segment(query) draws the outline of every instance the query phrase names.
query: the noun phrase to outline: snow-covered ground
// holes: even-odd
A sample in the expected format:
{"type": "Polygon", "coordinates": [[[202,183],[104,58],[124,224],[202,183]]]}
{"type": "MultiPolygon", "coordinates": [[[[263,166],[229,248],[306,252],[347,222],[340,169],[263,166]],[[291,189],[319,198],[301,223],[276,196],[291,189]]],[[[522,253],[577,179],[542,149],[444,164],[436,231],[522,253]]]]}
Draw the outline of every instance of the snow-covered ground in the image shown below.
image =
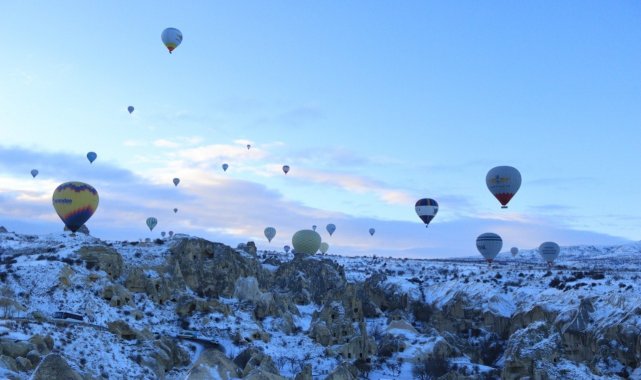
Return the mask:
{"type": "MultiPolygon", "coordinates": [[[[3,290],[24,306],[24,310],[6,310],[0,324],[0,335],[21,341],[35,334],[50,335],[73,368],[99,376],[106,373],[111,378],[155,378],[144,365],[131,365],[154,350],[150,343],[122,340],[106,330],[107,322],[122,320],[137,330],[148,330],[153,334],[176,336],[184,333],[172,301],[159,305],[142,293],[134,293],[134,306],[111,307],[100,291],[111,282],[107,275],[78,264],[77,249],[87,245],[101,245],[111,247],[122,255],[125,267],[142,266],[149,268],[162,265],[177,238],[148,242],[106,242],[80,233],[73,237],[66,233],[39,236],[0,233],[0,273],[3,290]],[[58,323],[33,319],[37,311],[50,318],[58,310],[84,315],[84,323],[58,323]],[[60,287],[60,274],[66,264],[74,264],[70,287],[60,287]],[[134,309],[143,311],[143,318],[135,319],[134,309]]],[[[391,292],[408,295],[410,300],[442,307],[462,292],[479,309],[507,318],[541,305],[561,316],[576,309],[582,298],[594,299],[595,312],[591,315],[594,326],[606,326],[641,307],[641,286],[638,281],[641,264],[641,243],[609,247],[580,246],[563,247],[554,267],[549,269],[535,250],[523,250],[515,257],[501,252],[491,267],[479,257],[447,260],[428,260],[362,257],[323,256],[343,265],[348,282],[360,282],[377,273],[386,274],[386,279],[380,286],[391,292]]],[[[234,342],[233,336],[247,334],[248,340],[271,356],[284,377],[293,377],[307,363],[312,364],[314,377],[321,379],[341,362],[336,357],[326,355],[327,349],[308,337],[313,313],[320,310],[321,305],[298,305],[299,315],[293,317],[297,333],[285,334],[279,330],[280,322],[274,316],[257,323],[245,304],[235,299],[218,299],[233,310],[233,315],[214,314],[189,317],[190,333],[219,342],[231,358],[248,346],[234,342]],[[251,339],[250,333],[262,330],[270,335],[269,341],[251,339]]],[[[397,378],[412,378],[410,359],[420,352],[429,352],[440,338],[415,332],[389,330],[390,334],[401,335],[413,344],[407,351],[397,353],[370,372],[370,379],[397,378]]],[[[577,363],[565,360],[556,366],[585,379],[589,371],[577,363]]],[[[202,349],[201,345],[185,340],[179,344],[196,360],[202,349]]],[[[258,251],[258,257],[287,261],[293,258],[291,254],[258,251]]],[[[368,331],[387,326],[387,317],[366,319],[368,331]]],[[[167,373],[167,379],[183,379],[189,367],[167,373]]],[[[475,366],[464,356],[453,361],[460,365],[475,366]]],[[[263,263],[263,268],[273,272],[279,267],[271,263],[263,263]]],[[[482,373],[487,368],[476,365],[482,373]]],[[[156,273],[151,269],[147,275],[152,276],[156,273]]]]}

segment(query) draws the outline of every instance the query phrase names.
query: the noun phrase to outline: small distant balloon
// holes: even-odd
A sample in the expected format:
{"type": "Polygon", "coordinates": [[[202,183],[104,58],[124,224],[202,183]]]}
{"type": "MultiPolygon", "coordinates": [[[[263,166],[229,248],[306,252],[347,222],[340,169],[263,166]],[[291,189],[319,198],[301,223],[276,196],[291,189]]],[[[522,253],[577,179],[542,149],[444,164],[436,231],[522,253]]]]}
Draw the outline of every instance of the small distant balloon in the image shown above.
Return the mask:
{"type": "Polygon", "coordinates": [[[150,217],[146,219],[146,224],[150,230],[151,232],[157,224],[158,222],[156,218],[154,217],[150,217]]]}
{"type": "Polygon", "coordinates": [[[275,236],[276,234],[276,229],[273,227],[268,227],[264,229],[264,234],[270,243],[275,236]]]}
{"type": "Polygon", "coordinates": [[[168,234],[169,237],[171,237],[175,234],[174,233],[173,231],[169,231],[168,234]]]}
{"type": "Polygon", "coordinates": [[[32,169],[30,173],[31,173],[32,177],[35,178],[38,174],[40,172],[36,169],[32,169]]]}
{"type": "Polygon", "coordinates": [[[86,156],[90,163],[92,163],[96,160],[97,156],[97,154],[96,153],[91,151],[92,152],[88,152],[86,156]]]}
{"type": "Polygon", "coordinates": [[[68,229],[75,233],[94,213],[98,207],[99,197],[95,188],[88,184],[81,182],[67,182],[58,186],[54,191],[52,199],[53,206],[56,212],[68,229]]]}
{"type": "Polygon", "coordinates": [[[178,178],[174,178],[173,181],[174,185],[177,186],[178,186],[179,182],[180,184],[180,179],[178,178]]]}
{"type": "Polygon", "coordinates": [[[283,171],[286,175],[289,172],[290,168],[288,165],[284,165],[282,168],[283,171]]]}
{"type": "Polygon", "coordinates": [[[512,247],[510,251],[512,256],[514,257],[518,254],[519,250],[517,247],[512,247]]]}
{"type": "Polygon", "coordinates": [[[335,232],[336,228],[337,227],[333,224],[331,223],[326,226],[326,229],[331,237],[334,232],[335,232]]]}
{"type": "Polygon", "coordinates": [[[174,208],[173,211],[175,213],[177,213],[178,209],[176,208],[174,208]]]}
{"type": "Polygon", "coordinates": [[[163,232],[162,230],[161,235],[163,238],[166,236],[166,232],[164,231],[163,232]]]}
{"type": "Polygon", "coordinates": [[[228,168],[229,166],[227,163],[223,163],[225,164],[222,164],[222,167],[225,172],[228,168]]]}
{"type": "Polygon", "coordinates": [[[312,227],[313,231],[316,231],[317,227],[318,226],[314,225],[312,227]]]}
{"type": "Polygon", "coordinates": [[[290,249],[290,246],[289,245],[285,245],[283,248],[285,252],[285,253],[289,253],[290,249]]]}
{"type": "Polygon", "coordinates": [[[248,144],[246,146],[248,150],[252,147],[250,146],[252,145],[248,144]]]}
{"type": "Polygon", "coordinates": [[[327,250],[328,252],[329,247],[328,243],[324,242],[323,241],[320,245],[320,251],[322,254],[326,254],[327,250]]]}
{"type": "Polygon", "coordinates": [[[375,229],[374,228],[370,228],[369,231],[369,233],[372,237],[375,233],[375,229]]]}
{"type": "Polygon", "coordinates": [[[182,33],[178,29],[169,27],[163,30],[161,35],[161,39],[163,43],[166,47],[170,53],[182,43],[183,37],[182,33]]]}
{"type": "Polygon", "coordinates": [[[128,106],[128,107],[127,109],[130,114],[134,111],[134,107],[132,106],[128,106]]]}

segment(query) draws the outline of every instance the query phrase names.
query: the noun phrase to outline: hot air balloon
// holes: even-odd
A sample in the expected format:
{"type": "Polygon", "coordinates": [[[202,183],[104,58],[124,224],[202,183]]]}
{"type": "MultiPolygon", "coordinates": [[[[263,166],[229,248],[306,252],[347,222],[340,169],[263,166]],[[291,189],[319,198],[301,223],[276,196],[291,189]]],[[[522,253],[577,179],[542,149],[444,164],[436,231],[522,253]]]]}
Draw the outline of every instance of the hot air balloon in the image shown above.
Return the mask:
{"type": "Polygon", "coordinates": [[[276,234],[276,229],[272,227],[268,227],[264,229],[264,234],[270,243],[275,236],[276,234]]]}
{"type": "Polygon", "coordinates": [[[543,259],[547,262],[549,267],[552,267],[554,261],[558,256],[560,252],[560,248],[558,244],[554,242],[543,242],[539,247],[539,252],[543,259]]]}
{"type": "Polygon", "coordinates": [[[98,194],[95,188],[88,184],[80,182],[67,182],[58,186],[54,191],[52,199],[54,208],[68,229],[75,233],[92,216],[96,210],[99,202],[98,194]]]}
{"type": "Polygon", "coordinates": [[[369,233],[372,237],[375,233],[375,229],[374,228],[370,228],[369,231],[369,233]]]}
{"type": "Polygon", "coordinates": [[[491,264],[494,259],[498,254],[502,247],[502,240],[500,236],[494,233],[483,233],[477,237],[476,242],[476,246],[479,251],[487,261],[491,264]]]}
{"type": "Polygon", "coordinates": [[[519,171],[513,167],[509,166],[499,166],[491,169],[486,176],[486,184],[491,193],[498,199],[502,206],[502,208],[507,208],[508,203],[520,188],[521,182],[521,176],[519,171]]]}
{"type": "Polygon", "coordinates": [[[316,231],[317,227],[318,226],[314,225],[312,227],[313,231],[316,231]]]}
{"type": "Polygon", "coordinates": [[[161,35],[161,39],[163,43],[167,48],[170,54],[174,49],[180,45],[183,39],[183,35],[178,29],[169,27],[164,30],[161,35]]]}
{"type": "Polygon", "coordinates": [[[290,246],[289,245],[285,245],[283,248],[285,252],[285,253],[289,253],[290,249],[290,246]]]}
{"type": "Polygon", "coordinates": [[[322,254],[326,254],[327,250],[328,252],[329,247],[328,243],[324,242],[323,241],[320,245],[320,251],[322,254]]]}
{"type": "Polygon", "coordinates": [[[96,158],[97,158],[97,154],[94,152],[88,152],[86,156],[90,163],[93,163],[96,158]]]}
{"type": "Polygon", "coordinates": [[[415,205],[415,210],[420,219],[424,222],[427,228],[431,221],[437,213],[439,208],[438,204],[435,200],[428,198],[424,198],[418,200],[415,205]]]}
{"type": "Polygon", "coordinates": [[[248,144],[246,146],[248,150],[252,147],[250,146],[252,145],[248,144]]]}
{"type": "Polygon", "coordinates": [[[175,213],[177,213],[178,209],[176,208],[174,208],[173,211],[175,213]]]}
{"type": "Polygon", "coordinates": [[[295,233],[292,238],[292,244],[296,253],[299,253],[312,255],[316,253],[319,249],[321,244],[321,239],[320,235],[316,232],[311,230],[300,230],[295,233]]]}
{"type": "Polygon", "coordinates": [[[290,168],[288,165],[284,165],[282,168],[283,171],[286,175],[289,172],[290,168]]]}
{"type": "Polygon", "coordinates": [[[134,111],[134,107],[132,106],[128,106],[128,107],[127,109],[130,114],[134,111]]]}
{"type": "Polygon", "coordinates": [[[173,231],[169,231],[168,234],[169,237],[171,238],[174,234],[174,232],[173,231]]]}
{"type": "Polygon", "coordinates": [[[173,181],[174,185],[177,186],[178,186],[179,182],[180,184],[180,179],[178,178],[174,178],[173,181]]]}
{"type": "Polygon", "coordinates": [[[162,230],[161,235],[163,238],[166,236],[166,232],[164,231],[163,232],[162,230]]]}
{"type": "Polygon", "coordinates": [[[510,251],[513,257],[514,257],[518,254],[518,250],[519,251],[517,247],[512,247],[510,251]]]}
{"type": "Polygon", "coordinates": [[[223,163],[225,164],[222,164],[222,167],[225,172],[228,168],[229,166],[227,163],[223,163]]]}
{"type": "Polygon", "coordinates": [[[337,227],[333,224],[331,223],[326,226],[326,229],[331,237],[334,232],[335,232],[336,228],[337,227]]]}
{"type": "Polygon", "coordinates": [[[35,178],[38,174],[40,172],[36,169],[32,169],[30,173],[31,173],[32,177],[35,178]]]}
{"type": "Polygon", "coordinates": [[[150,217],[146,219],[146,223],[150,230],[151,232],[157,224],[157,219],[154,217],[150,217]]]}

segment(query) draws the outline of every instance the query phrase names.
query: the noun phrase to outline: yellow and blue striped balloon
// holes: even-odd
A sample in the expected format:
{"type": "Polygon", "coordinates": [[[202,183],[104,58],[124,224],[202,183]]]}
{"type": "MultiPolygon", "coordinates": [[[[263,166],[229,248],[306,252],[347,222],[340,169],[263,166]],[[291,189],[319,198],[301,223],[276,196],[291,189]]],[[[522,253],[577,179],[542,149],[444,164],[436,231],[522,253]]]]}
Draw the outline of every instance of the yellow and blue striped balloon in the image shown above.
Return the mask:
{"type": "Polygon", "coordinates": [[[64,183],[58,186],[54,191],[52,199],[53,205],[55,210],[68,229],[75,232],[94,214],[98,206],[99,201],[99,197],[95,188],[88,184],[81,182],[74,181],[64,183]]]}

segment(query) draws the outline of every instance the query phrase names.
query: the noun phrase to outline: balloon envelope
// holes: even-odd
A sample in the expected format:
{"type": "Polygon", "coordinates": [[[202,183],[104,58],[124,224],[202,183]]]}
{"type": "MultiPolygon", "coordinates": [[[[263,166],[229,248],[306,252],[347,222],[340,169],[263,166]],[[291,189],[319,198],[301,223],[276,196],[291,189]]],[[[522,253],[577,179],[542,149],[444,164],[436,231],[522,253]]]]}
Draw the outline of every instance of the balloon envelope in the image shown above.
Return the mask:
{"type": "Polygon", "coordinates": [[[374,228],[370,228],[369,231],[369,232],[372,237],[375,233],[375,229],[374,228]]]}
{"type": "Polygon", "coordinates": [[[316,231],[317,227],[318,226],[314,225],[312,227],[313,231],[316,231]]]}
{"type": "Polygon", "coordinates": [[[223,163],[225,164],[222,164],[222,167],[225,172],[228,168],[229,166],[227,163],[223,163]]]}
{"type": "Polygon", "coordinates": [[[173,211],[175,213],[177,213],[178,209],[176,208],[174,208],[173,211]]]}
{"type": "Polygon", "coordinates": [[[517,255],[519,250],[518,249],[517,247],[512,247],[510,251],[512,255],[512,256],[516,256],[517,255]]]}
{"type": "Polygon", "coordinates": [[[157,224],[157,219],[154,217],[150,217],[146,219],[146,223],[151,232],[153,229],[157,224]]]}
{"type": "Polygon", "coordinates": [[[180,179],[178,178],[174,178],[173,181],[174,185],[176,186],[180,183],[180,179]]]}
{"type": "Polygon", "coordinates": [[[250,146],[252,145],[248,144],[246,146],[248,150],[252,147],[250,146]]]}
{"type": "Polygon", "coordinates": [[[31,173],[32,177],[34,177],[34,178],[38,175],[39,171],[35,169],[32,169],[30,173],[31,173]]]}
{"type": "Polygon", "coordinates": [[[494,233],[483,233],[477,237],[476,242],[476,246],[479,251],[488,262],[492,262],[494,258],[498,255],[502,247],[502,240],[500,236],[494,233]]]}
{"type": "Polygon", "coordinates": [[[560,248],[558,244],[554,242],[543,242],[539,247],[539,252],[543,259],[550,265],[554,262],[554,260],[558,257],[560,252],[560,248]]]}
{"type": "Polygon", "coordinates": [[[276,229],[272,227],[268,227],[264,229],[264,234],[270,243],[275,236],[276,234],[276,229]]]}
{"type": "Polygon", "coordinates": [[[128,108],[127,108],[129,113],[131,114],[134,110],[134,107],[132,106],[128,106],[128,108]]]}
{"type": "Polygon", "coordinates": [[[415,205],[415,210],[420,219],[424,222],[427,227],[431,221],[437,213],[439,208],[438,204],[435,200],[428,198],[424,198],[418,200],[415,205]]]}
{"type": "Polygon", "coordinates": [[[179,29],[169,27],[164,30],[161,35],[161,39],[163,43],[167,48],[170,53],[172,53],[174,49],[180,45],[183,39],[183,36],[179,29]]]}
{"type": "Polygon", "coordinates": [[[165,237],[166,236],[166,232],[164,231],[162,231],[161,234],[162,237],[165,237]]]}
{"type": "Polygon", "coordinates": [[[174,233],[173,231],[169,231],[168,233],[169,237],[171,237],[175,234],[174,233]]]}
{"type": "Polygon", "coordinates": [[[283,248],[286,254],[287,253],[290,251],[290,247],[289,245],[285,245],[283,248]]]}
{"type": "Polygon", "coordinates": [[[94,152],[88,152],[86,156],[90,163],[93,163],[96,158],[97,158],[97,154],[94,152]]]}
{"type": "Polygon", "coordinates": [[[284,165],[282,168],[283,171],[286,175],[289,172],[290,168],[288,165],[284,165]]]}
{"type": "Polygon", "coordinates": [[[315,253],[319,250],[321,243],[321,238],[319,234],[314,231],[310,230],[300,230],[295,233],[292,238],[292,243],[294,250],[298,253],[309,254],[311,255],[315,253]]]}
{"type": "Polygon", "coordinates": [[[521,182],[521,174],[516,168],[509,166],[499,166],[491,169],[486,176],[486,184],[489,190],[499,201],[503,208],[507,208],[508,203],[520,188],[521,182]]]}
{"type": "Polygon", "coordinates": [[[321,253],[324,254],[328,251],[329,247],[328,243],[324,242],[323,241],[320,245],[320,249],[319,247],[321,253]]]}
{"type": "Polygon", "coordinates": [[[67,182],[58,186],[54,191],[52,199],[53,205],[56,212],[69,230],[76,232],[94,213],[98,207],[99,199],[98,194],[95,188],[88,184],[80,182],[67,182]]]}
{"type": "Polygon", "coordinates": [[[331,223],[326,226],[326,229],[331,237],[334,232],[335,232],[336,228],[337,227],[333,224],[331,223]]]}

